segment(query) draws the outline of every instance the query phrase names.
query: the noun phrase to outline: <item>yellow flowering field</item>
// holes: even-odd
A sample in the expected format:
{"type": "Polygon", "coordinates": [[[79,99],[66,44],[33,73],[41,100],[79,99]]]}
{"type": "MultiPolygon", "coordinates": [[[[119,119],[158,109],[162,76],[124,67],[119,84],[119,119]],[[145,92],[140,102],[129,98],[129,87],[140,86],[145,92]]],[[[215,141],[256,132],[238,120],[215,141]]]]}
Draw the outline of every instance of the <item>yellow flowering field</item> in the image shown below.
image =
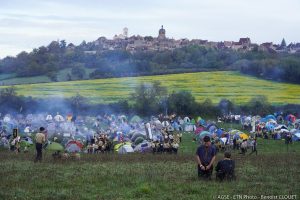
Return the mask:
{"type": "MultiPolygon", "coordinates": [[[[242,75],[237,72],[219,72],[207,72],[191,73],[154,76],[136,77],[101,79],[64,82],[60,82],[33,84],[16,85],[15,87],[18,95],[31,96],[35,98],[60,97],[68,97],[75,96],[77,93],[88,98],[91,103],[102,103],[115,102],[123,99],[127,99],[134,90],[137,85],[143,82],[148,83],[155,81],[160,81],[162,85],[167,87],[169,93],[176,91],[190,91],[199,103],[207,98],[211,99],[213,103],[217,103],[223,98],[231,100],[238,104],[243,104],[253,97],[260,95],[265,95],[272,104],[295,103],[300,105],[300,85],[281,83],[263,80],[248,76],[242,75]]],[[[1,88],[8,86],[2,86],[1,88]]]]}

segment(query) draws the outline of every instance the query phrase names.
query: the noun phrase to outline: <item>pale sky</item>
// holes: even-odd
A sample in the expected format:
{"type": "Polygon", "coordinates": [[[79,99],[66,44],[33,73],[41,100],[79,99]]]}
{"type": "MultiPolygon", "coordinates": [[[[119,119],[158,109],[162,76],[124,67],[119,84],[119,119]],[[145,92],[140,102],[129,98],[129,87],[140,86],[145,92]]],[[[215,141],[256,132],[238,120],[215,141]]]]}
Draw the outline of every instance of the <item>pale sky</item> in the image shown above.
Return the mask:
{"type": "Polygon", "coordinates": [[[294,42],[300,42],[300,0],[177,0],[0,0],[0,58],[10,55],[14,56],[23,51],[29,51],[43,45],[47,46],[52,40],[65,39],[67,43],[79,44],[84,40],[88,42],[93,41],[102,36],[109,38],[121,33],[124,27],[129,28],[129,35],[156,36],[161,25],[165,27],[167,37],[171,38],[206,39],[210,41],[222,41],[226,40],[237,41],[241,37],[250,37],[252,41],[256,43],[269,42],[280,43],[283,37],[287,43],[294,42]]]}

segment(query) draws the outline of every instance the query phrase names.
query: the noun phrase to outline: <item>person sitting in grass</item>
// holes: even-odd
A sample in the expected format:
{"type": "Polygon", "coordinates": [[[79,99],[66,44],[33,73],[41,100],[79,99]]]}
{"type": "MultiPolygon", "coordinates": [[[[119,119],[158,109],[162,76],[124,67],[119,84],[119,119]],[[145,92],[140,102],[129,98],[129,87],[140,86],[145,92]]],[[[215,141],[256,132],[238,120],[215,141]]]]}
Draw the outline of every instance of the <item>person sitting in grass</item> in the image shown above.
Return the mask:
{"type": "Polygon", "coordinates": [[[70,157],[69,153],[65,150],[65,151],[62,155],[62,159],[66,160],[70,158],[70,157]]]}
{"type": "Polygon", "coordinates": [[[216,173],[216,179],[222,181],[225,179],[229,180],[233,180],[235,178],[234,171],[235,167],[235,163],[231,158],[231,153],[228,151],[227,150],[224,154],[224,159],[218,162],[216,168],[215,167],[216,173]]]}

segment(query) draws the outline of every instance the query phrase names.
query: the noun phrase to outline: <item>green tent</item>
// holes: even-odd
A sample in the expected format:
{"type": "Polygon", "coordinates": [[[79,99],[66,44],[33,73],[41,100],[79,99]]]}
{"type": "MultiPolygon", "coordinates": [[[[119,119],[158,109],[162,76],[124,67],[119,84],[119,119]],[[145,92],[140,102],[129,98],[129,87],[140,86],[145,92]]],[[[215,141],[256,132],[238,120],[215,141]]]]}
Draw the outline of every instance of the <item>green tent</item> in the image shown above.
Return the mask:
{"type": "Polygon", "coordinates": [[[64,149],[64,147],[60,144],[56,142],[53,142],[47,146],[47,150],[56,151],[63,151],[64,149]]]}
{"type": "Polygon", "coordinates": [[[139,123],[143,120],[138,116],[136,115],[132,117],[130,121],[132,123],[139,123]]]}
{"type": "Polygon", "coordinates": [[[198,138],[196,138],[200,141],[201,140],[206,136],[207,136],[211,137],[212,135],[210,132],[206,131],[202,131],[199,135],[198,133],[198,138]]]}

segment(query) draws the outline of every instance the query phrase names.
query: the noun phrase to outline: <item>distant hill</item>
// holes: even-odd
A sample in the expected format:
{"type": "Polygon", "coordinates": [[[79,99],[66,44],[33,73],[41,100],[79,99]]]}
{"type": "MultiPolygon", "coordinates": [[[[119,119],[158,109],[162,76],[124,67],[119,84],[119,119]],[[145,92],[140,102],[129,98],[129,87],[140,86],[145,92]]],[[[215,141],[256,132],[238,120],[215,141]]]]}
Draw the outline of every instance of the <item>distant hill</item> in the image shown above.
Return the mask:
{"type": "MultiPolygon", "coordinates": [[[[272,104],[300,104],[300,85],[279,83],[271,81],[261,80],[251,77],[242,75],[236,72],[202,72],[198,73],[193,73],[153,76],[138,77],[130,78],[116,78],[74,81],[55,83],[27,84],[14,86],[18,95],[30,96],[35,98],[64,97],[68,98],[79,94],[88,99],[90,103],[109,103],[116,102],[120,100],[127,100],[130,95],[139,83],[146,82],[160,81],[167,89],[169,93],[180,91],[190,91],[195,98],[197,102],[201,102],[207,99],[211,99],[213,103],[217,104],[221,99],[227,99],[232,101],[237,104],[247,103],[250,99],[259,95],[266,96],[272,104]]],[[[0,89],[5,87],[1,85],[0,89]]]]}
{"type": "MultiPolygon", "coordinates": [[[[255,47],[246,50],[242,48],[237,50],[204,45],[187,43],[187,45],[182,45],[178,48],[171,49],[167,48],[150,49],[146,50],[137,48],[133,51],[125,48],[104,49],[95,42],[83,43],[77,46],[68,44],[68,46],[64,40],[60,41],[53,41],[47,46],[42,46],[35,49],[30,53],[22,52],[15,57],[6,57],[0,61],[0,81],[3,84],[21,84],[26,83],[49,82],[65,81],[85,79],[138,76],[181,73],[191,72],[231,70],[258,77],[263,79],[295,83],[300,83],[300,54],[296,53],[292,54],[263,51],[255,47]]],[[[162,46],[167,45],[162,41],[158,41],[157,45],[162,46]]],[[[120,40],[120,45],[122,44],[122,40],[120,40]]]]}

